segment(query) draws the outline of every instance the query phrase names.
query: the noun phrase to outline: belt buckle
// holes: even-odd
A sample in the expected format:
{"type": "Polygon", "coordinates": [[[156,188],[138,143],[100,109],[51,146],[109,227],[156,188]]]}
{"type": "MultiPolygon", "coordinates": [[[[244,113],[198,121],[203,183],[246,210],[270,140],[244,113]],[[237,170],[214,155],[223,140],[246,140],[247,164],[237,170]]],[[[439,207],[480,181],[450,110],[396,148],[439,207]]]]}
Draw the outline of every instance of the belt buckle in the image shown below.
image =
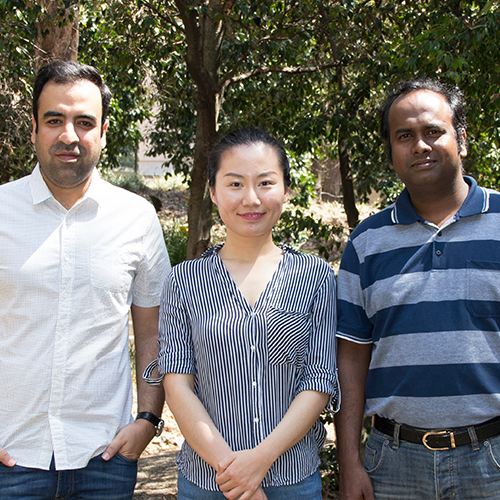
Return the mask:
{"type": "Polygon", "coordinates": [[[446,430],[441,431],[432,431],[426,432],[422,438],[422,442],[424,446],[428,449],[432,451],[442,451],[451,449],[456,448],[455,440],[453,432],[446,430]],[[450,438],[450,447],[434,448],[428,445],[427,440],[428,437],[431,436],[446,435],[444,434],[449,434],[450,438]]]}

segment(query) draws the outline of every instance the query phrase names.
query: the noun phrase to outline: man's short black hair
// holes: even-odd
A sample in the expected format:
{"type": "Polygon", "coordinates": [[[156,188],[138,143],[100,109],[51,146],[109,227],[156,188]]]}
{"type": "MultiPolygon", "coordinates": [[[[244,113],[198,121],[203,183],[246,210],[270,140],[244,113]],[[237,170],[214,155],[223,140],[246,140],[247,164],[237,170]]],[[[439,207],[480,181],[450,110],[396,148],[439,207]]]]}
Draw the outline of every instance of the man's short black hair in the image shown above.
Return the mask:
{"type": "Polygon", "coordinates": [[[457,86],[451,86],[434,79],[426,78],[409,81],[402,81],[393,89],[388,92],[384,103],[381,109],[381,114],[380,133],[386,145],[386,153],[390,164],[392,164],[392,151],[390,139],[389,118],[390,109],[395,100],[401,96],[420,90],[427,90],[432,91],[441,95],[445,98],[450,107],[452,115],[452,120],[459,152],[465,144],[464,143],[463,133],[466,129],[466,120],[464,110],[464,105],[463,94],[457,86]]]}
{"type": "Polygon", "coordinates": [[[103,133],[106,120],[108,115],[111,98],[111,93],[98,71],[94,67],[75,62],[68,62],[57,60],[49,63],[41,67],[36,76],[33,92],[33,113],[36,125],[35,131],[38,132],[38,112],[40,95],[44,87],[49,81],[53,81],[58,84],[75,83],[82,80],[87,80],[95,84],[100,90],[102,102],[102,113],[101,134],[103,133]]]}

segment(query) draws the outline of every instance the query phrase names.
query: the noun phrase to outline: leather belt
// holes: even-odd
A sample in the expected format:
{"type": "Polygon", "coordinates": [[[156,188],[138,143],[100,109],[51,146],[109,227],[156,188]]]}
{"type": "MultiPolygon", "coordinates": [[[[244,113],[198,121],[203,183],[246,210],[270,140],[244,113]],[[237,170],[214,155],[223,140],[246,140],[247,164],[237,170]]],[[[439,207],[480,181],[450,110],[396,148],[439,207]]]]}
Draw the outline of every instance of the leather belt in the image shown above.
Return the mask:
{"type": "MultiPolygon", "coordinates": [[[[400,440],[423,445],[427,448],[434,451],[439,450],[448,450],[460,446],[470,444],[472,441],[467,427],[451,429],[435,430],[420,429],[403,425],[400,425],[399,432],[399,438],[400,440]]],[[[483,441],[500,434],[500,416],[476,426],[471,426],[475,431],[478,441],[483,441]]],[[[392,437],[397,424],[392,421],[376,415],[373,418],[373,427],[379,431],[392,437]]]]}

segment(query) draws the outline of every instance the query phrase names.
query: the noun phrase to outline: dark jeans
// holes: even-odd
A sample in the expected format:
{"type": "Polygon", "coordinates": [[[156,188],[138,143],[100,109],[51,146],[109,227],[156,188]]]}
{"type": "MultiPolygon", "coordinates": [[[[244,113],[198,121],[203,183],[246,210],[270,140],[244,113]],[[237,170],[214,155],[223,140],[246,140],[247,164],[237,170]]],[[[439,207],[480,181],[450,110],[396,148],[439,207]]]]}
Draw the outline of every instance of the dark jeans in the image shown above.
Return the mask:
{"type": "Polygon", "coordinates": [[[0,463],[0,499],[6,500],[132,500],[137,476],[137,461],[132,461],[118,455],[106,462],[99,455],[91,460],[86,468],[73,470],[55,471],[54,460],[49,471],[18,466],[8,467],[0,463]]]}

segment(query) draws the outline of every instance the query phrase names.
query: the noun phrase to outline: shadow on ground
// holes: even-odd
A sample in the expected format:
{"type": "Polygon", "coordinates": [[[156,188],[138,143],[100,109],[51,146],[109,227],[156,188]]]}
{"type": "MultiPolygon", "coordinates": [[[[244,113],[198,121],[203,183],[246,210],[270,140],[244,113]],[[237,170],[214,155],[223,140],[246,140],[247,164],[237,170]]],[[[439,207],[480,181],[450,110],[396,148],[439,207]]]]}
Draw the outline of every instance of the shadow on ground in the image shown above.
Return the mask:
{"type": "Polygon", "coordinates": [[[139,467],[136,487],[133,500],[175,500],[177,490],[176,486],[177,478],[177,470],[175,464],[175,459],[179,450],[172,450],[153,455],[142,457],[139,461],[139,467]]]}

